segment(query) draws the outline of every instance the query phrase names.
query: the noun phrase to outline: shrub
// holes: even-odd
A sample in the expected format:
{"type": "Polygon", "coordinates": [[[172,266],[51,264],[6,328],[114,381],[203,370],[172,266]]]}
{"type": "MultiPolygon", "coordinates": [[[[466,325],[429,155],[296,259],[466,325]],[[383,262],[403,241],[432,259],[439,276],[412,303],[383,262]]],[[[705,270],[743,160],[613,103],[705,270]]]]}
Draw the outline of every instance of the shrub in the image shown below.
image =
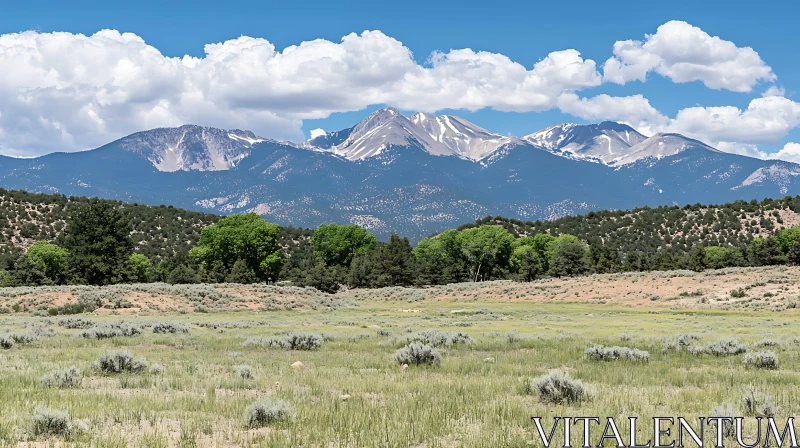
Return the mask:
{"type": "Polygon", "coordinates": [[[679,334],[674,337],[675,344],[681,347],[687,347],[692,345],[701,339],[699,335],[693,334],[679,334]]]}
{"type": "Polygon", "coordinates": [[[252,403],[247,409],[247,414],[248,426],[251,428],[263,427],[272,423],[284,420],[289,416],[290,407],[288,403],[282,400],[265,399],[252,403]]]}
{"type": "Polygon", "coordinates": [[[15,341],[11,335],[0,335],[0,347],[4,349],[11,349],[15,345],[15,341]]]}
{"type": "Polygon", "coordinates": [[[444,331],[429,329],[410,336],[407,341],[408,342],[416,341],[425,343],[435,347],[447,347],[458,344],[467,344],[473,341],[472,337],[468,334],[461,331],[454,332],[450,331],[444,331]]]}
{"type": "Polygon", "coordinates": [[[744,298],[746,294],[744,290],[741,288],[737,288],[739,289],[731,290],[730,293],[731,297],[736,298],[744,298]]]}
{"type": "Polygon", "coordinates": [[[48,387],[67,388],[75,388],[80,386],[82,379],[81,371],[76,366],[69,366],[71,367],[55,370],[41,378],[41,382],[48,387]]]}
{"type": "Polygon", "coordinates": [[[439,366],[441,363],[441,355],[437,349],[420,342],[413,342],[408,345],[396,351],[394,355],[395,361],[400,364],[417,365],[428,365],[439,366]]]}
{"type": "Polygon", "coordinates": [[[314,350],[320,348],[324,341],[322,336],[317,334],[297,331],[291,331],[285,336],[284,340],[287,346],[291,350],[314,350]]]}
{"type": "Polygon", "coordinates": [[[110,323],[99,325],[84,331],[81,335],[85,338],[94,339],[103,339],[117,337],[127,337],[140,335],[142,332],[142,327],[137,325],[123,322],[119,322],[117,323],[110,323]]]}
{"type": "MultiPolygon", "coordinates": [[[[733,418],[739,415],[739,414],[730,403],[723,403],[722,405],[713,408],[711,414],[712,417],[726,417],[733,418]]],[[[723,421],[723,435],[730,437],[735,434],[735,427],[731,421],[723,421]]],[[[709,425],[716,428],[716,420],[712,421],[709,421],[709,425]]],[[[714,432],[716,432],[715,428],[714,432]]]]}
{"type": "Polygon", "coordinates": [[[548,374],[528,382],[525,386],[524,392],[528,394],[536,394],[541,402],[557,404],[578,402],[587,395],[587,390],[581,381],[572,379],[569,374],[563,371],[555,371],[548,374]]]}
{"type": "Polygon", "coordinates": [[[34,342],[37,338],[36,334],[28,333],[15,333],[10,335],[14,342],[20,344],[29,344],[34,342]]]}
{"type": "Polygon", "coordinates": [[[165,372],[165,368],[161,365],[156,363],[153,363],[148,370],[148,372],[152,375],[161,375],[165,372]]]}
{"type": "Polygon", "coordinates": [[[388,337],[392,335],[392,331],[387,329],[378,329],[376,332],[378,336],[388,337]]]}
{"type": "Polygon", "coordinates": [[[745,415],[751,416],[774,417],[778,410],[778,409],[774,404],[770,395],[765,397],[758,395],[756,395],[754,387],[750,386],[746,390],[742,401],[743,403],[745,415]]]}
{"type": "Polygon", "coordinates": [[[177,323],[164,322],[160,322],[153,325],[152,329],[153,333],[160,334],[165,334],[188,333],[189,329],[184,325],[177,323]]]}
{"type": "Polygon", "coordinates": [[[696,347],[692,350],[696,353],[704,353],[716,356],[728,356],[740,354],[747,351],[747,345],[740,343],[736,338],[723,338],[703,347],[696,347]]]}
{"type": "Polygon", "coordinates": [[[138,373],[142,373],[148,368],[149,364],[144,358],[138,358],[134,359],[132,353],[126,350],[118,350],[105,353],[99,357],[95,364],[96,368],[107,373],[121,373],[125,372],[138,373]]]}
{"type": "Polygon", "coordinates": [[[506,333],[507,342],[510,344],[521,342],[523,339],[522,335],[516,330],[511,330],[506,333]]]}
{"type": "Polygon", "coordinates": [[[31,418],[33,426],[33,434],[37,436],[42,435],[69,436],[72,432],[72,425],[69,416],[66,412],[39,406],[35,409],[31,418]]]}
{"type": "Polygon", "coordinates": [[[778,358],[775,352],[771,350],[747,353],[744,358],[744,364],[749,367],[764,369],[774,370],[778,368],[778,358]]]}
{"type": "Polygon", "coordinates": [[[66,318],[68,319],[63,319],[58,322],[59,326],[69,329],[87,329],[93,327],[95,324],[95,322],[91,320],[79,318],[66,318]]]}
{"type": "Polygon", "coordinates": [[[251,379],[253,378],[252,369],[249,365],[241,365],[236,368],[236,373],[240,378],[247,379],[251,379]]]}
{"type": "Polygon", "coordinates": [[[763,340],[756,344],[756,346],[763,347],[774,347],[779,346],[781,345],[780,341],[773,339],[763,339],[763,340]]]}
{"type": "Polygon", "coordinates": [[[80,314],[89,311],[93,311],[93,309],[87,309],[85,305],[80,303],[68,303],[64,305],[59,307],[52,307],[47,310],[48,314],[52,316],[61,315],[67,315],[80,314]]]}
{"type": "Polygon", "coordinates": [[[607,347],[600,345],[589,348],[585,352],[590,359],[597,360],[616,360],[620,359],[641,362],[647,362],[649,359],[649,353],[646,351],[625,347],[614,346],[612,347],[607,347]]]}
{"type": "Polygon", "coordinates": [[[290,331],[288,334],[265,338],[251,337],[246,339],[243,343],[244,346],[256,346],[268,348],[279,348],[289,350],[314,350],[320,348],[326,339],[322,335],[313,333],[297,331],[290,331]]]}

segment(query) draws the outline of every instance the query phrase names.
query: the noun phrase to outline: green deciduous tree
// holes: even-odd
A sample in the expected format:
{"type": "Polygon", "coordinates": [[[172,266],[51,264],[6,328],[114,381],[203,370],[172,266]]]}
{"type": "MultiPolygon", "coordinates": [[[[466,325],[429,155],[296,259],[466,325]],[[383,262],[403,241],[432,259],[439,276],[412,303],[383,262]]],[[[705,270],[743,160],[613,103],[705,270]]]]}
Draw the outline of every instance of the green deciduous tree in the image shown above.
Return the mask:
{"type": "Polygon", "coordinates": [[[27,254],[29,261],[41,272],[54,283],[63,283],[65,279],[67,269],[66,260],[67,262],[68,251],[58,245],[42,241],[38,241],[29,248],[27,254]]]}
{"type": "Polygon", "coordinates": [[[134,282],[144,283],[152,281],[153,276],[153,267],[151,262],[144,254],[134,253],[129,256],[127,263],[129,274],[129,279],[134,282]]]}
{"type": "Polygon", "coordinates": [[[217,270],[222,269],[226,275],[230,273],[237,261],[241,260],[255,275],[259,281],[272,281],[277,279],[282,263],[282,252],[277,240],[280,230],[279,226],[265,221],[254,213],[227,216],[203,229],[197,246],[189,252],[192,257],[198,260],[203,268],[209,270],[217,270]]]}
{"type": "Polygon", "coordinates": [[[710,269],[720,269],[728,267],[743,266],[746,264],[744,257],[740,250],[730,247],[710,246],[705,248],[705,266],[710,269]]]}
{"type": "Polygon", "coordinates": [[[460,232],[458,240],[467,263],[472,281],[490,280],[495,272],[507,269],[514,239],[513,235],[501,226],[485,225],[480,227],[468,229],[460,232]]]}
{"type": "Polygon", "coordinates": [[[777,241],[783,253],[786,254],[793,243],[800,242],[800,226],[796,226],[794,227],[782,229],[775,233],[774,237],[777,241]]]}
{"type": "Polygon", "coordinates": [[[130,235],[132,230],[131,222],[113,204],[103,201],[91,201],[79,207],[67,221],[67,226],[59,245],[68,250],[67,267],[73,282],[99,285],[123,282],[127,270],[126,263],[133,247],[130,235]]]}
{"type": "Polygon", "coordinates": [[[333,223],[321,225],[314,233],[311,239],[311,245],[314,251],[324,260],[327,265],[349,266],[355,256],[364,254],[374,249],[377,243],[376,236],[356,224],[342,225],[333,223]]]}

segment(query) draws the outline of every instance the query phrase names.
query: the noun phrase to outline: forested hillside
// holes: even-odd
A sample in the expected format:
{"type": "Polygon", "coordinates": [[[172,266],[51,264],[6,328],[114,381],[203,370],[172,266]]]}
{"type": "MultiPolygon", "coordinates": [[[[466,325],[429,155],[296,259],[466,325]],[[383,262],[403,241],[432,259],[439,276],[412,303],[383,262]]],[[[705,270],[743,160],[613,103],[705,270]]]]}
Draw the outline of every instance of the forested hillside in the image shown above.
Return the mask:
{"type": "Polygon", "coordinates": [[[800,196],[790,196],[780,199],[765,199],[761,201],[740,201],[719,205],[664,206],[655,208],[646,207],[629,210],[591,212],[585,215],[570,216],[550,221],[528,221],[490,216],[459,227],[463,229],[489,224],[501,225],[517,237],[530,236],[540,233],[549,233],[554,235],[571,234],[590,244],[604,244],[624,253],[639,251],[650,254],[660,251],[685,251],[700,243],[706,246],[744,247],[757,237],[770,236],[780,229],[800,225],[800,196]]]}
{"type": "Polygon", "coordinates": [[[311,287],[331,293],[343,287],[366,288],[393,286],[420,286],[502,279],[529,281],[543,277],[566,277],[596,273],[685,269],[696,270],[800,263],[800,197],[705,206],[643,208],[630,211],[604,211],[550,221],[525,222],[494,216],[424,239],[413,248],[408,238],[392,234],[387,242],[378,241],[375,234],[355,224],[323,224],[315,230],[280,226],[251,213],[220,217],[161,205],[154,207],[92,198],[34,194],[0,189],[0,286],[168,282],[174,284],[207,283],[269,283],[311,287]]]}
{"type": "MultiPolygon", "coordinates": [[[[65,228],[67,219],[76,208],[89,202],[90,198],[79,196],[66,196],[58,194],[39,194],[16,190],[0,189],[0,269],[4,268],[4,261],[17,256],[37,241],[55,241],[65,228]]],[[[154,263],[182,251],[187,251],[197,243],[203,228],[218,221],[222,216],[186,210],[167,205],[153,206],[100,199],[99,201],[111,204],[130,220],[132,227],[131,237],[136,252],[145,255],[154,263]]],[[[280,237],[281,243],[287,248],[302,239],[310,237],[310,230],[284,227],[280,237]]]]}

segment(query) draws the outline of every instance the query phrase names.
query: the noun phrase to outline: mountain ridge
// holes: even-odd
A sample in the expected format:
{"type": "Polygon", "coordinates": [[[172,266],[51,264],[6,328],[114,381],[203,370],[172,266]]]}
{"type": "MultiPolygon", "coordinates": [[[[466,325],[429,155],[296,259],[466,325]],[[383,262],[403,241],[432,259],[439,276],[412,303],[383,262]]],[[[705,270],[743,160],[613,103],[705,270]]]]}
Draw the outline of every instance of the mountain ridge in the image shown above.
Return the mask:
{"type": "Polygon", "coordinates": [[[407,117],[392,109],[381,109],[354,127],[318,136],[302,144],[275,141],[246,131],[187,126],[138,132],[93,150],[71,153],[55,153],[31,159],[0,157],[0,187],[79,196],[94,196],[146,204],[170,203],[178,207],[216,213],[254,212],[282,225],[311,227],[328,222],[350,222],[360,224],[383,237],[395,232],[417,239],[489,215],[504,215],[526,220],[549,219],[601,209],[621,209],[648,206],[731,202],[800,193],[800,165],[781,161],[761,160],[719,151],[703,143],[673,133],[645,137],[623,124],[608,122],[591,125],[570,124],[551,127],[551,139],[537,145],[521,138],[497,135],[455,116],[416,114],[407,117]]]}

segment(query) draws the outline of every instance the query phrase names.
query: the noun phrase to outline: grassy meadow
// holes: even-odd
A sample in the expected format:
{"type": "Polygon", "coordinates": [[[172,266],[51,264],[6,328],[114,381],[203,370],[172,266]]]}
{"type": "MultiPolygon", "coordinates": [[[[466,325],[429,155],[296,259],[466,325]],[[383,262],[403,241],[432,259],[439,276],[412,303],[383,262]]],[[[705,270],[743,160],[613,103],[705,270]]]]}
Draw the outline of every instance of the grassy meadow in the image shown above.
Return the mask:
{"type": "MultiPolygon", "coordinates": [[[[780,418],[797,414],[800,406],[800,337],[795,309],[780,311],[678,307],[653,301],[645,306],[590,302],[556,303],[451,295],[430,300],[410,295],[388,301],[378,293],[353,295],[333,306],[315,309],[304,307],[202,312],[142,309],[63,316],[26,312],[0,314],[0,334],[18,341],[0,352],[0,446],[197,447],[265,446],[270,447],[524,447],[540,445],[530,416],[596,416],[612,416],[625,423],[630,415],[646,420],[653,416],[709,416],[714,408],[728,403],[742,415],[748,415],[743,399],[749,392],[761,405],[767,400],[780,418]],[[403,366],[394,359],[395,352],[424,330],[468,334],[470,341],[440,345],[441,365],[403,366]],[[584,385],[588,393],[577,402],[547,403],[525,389],[531,380],[553,371],[564,371],[584,385]],[[106,372],[97,367],[98,358],[112,350],[125,350],[147,362],[140,371],[106,372]],[[294,350],[258,342],[294,331],[313,333],[322,337],[322,346],[313,350],[294,350]],[[648,360],[594,360],[585,355],[586,349],[599,344],[648,351],[648,360]],[[66,413],[70,430],[61,434],[38,430],[33,416],[39,407],[66,413]],[[269,423],[252,424],[249,405],[265,399],[286,402],[288,411],[269,423]],[[47,383],[42,378],[73,365],[81,372],[72,388],[47,383]],[[703,349],[731,336],[746,346],[747,352],[724,356],[703,349]],[[767,350],[777,354],[778,368],[762,368],[744,363],[746,354],[767,350]],[[139,329],[140,334],[98,338],[93,330],[119,323],[139,329]],[[153,333],[156,328],[178,328],[176,333],[153,333]]],[[[649,425],[641,427],[642,439],[648,440],[649,425]]]]}

